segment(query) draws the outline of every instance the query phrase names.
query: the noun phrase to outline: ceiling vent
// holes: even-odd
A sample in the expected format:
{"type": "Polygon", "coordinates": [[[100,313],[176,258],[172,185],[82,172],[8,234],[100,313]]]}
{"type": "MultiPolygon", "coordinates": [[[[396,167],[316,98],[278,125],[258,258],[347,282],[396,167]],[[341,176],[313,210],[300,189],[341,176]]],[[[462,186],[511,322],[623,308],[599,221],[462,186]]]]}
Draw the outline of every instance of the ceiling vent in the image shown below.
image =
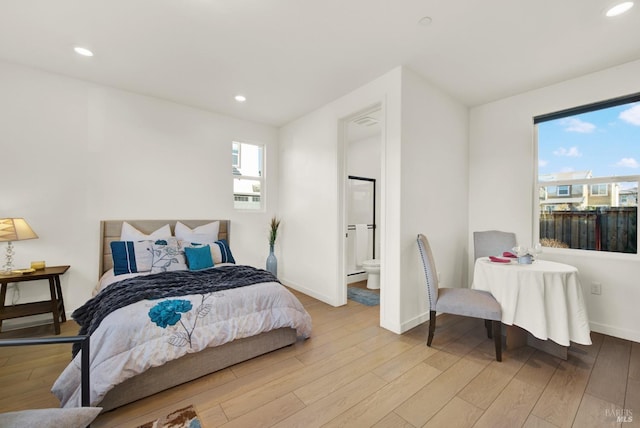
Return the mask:
{"type": "Polygon", "coordinates": [[[379,120],[375,118],[370,116],[362,116],[364,117],[355,118],[353,122],[358,125],[363,126],[372,126],[378,124],[379,120]]]}

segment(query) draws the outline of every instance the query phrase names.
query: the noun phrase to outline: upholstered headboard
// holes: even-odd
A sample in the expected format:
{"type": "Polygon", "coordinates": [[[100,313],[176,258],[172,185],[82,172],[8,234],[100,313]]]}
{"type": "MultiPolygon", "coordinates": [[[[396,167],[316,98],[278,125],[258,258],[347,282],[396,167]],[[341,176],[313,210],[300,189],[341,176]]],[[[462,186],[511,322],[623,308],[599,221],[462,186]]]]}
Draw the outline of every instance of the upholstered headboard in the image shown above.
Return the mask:
{"type": "Polygon", "coordinates": [[[179,221],[192,229],[196,227],[216,221],[220,221],[218,239],[225,239],[229,241],[230,220],[178,220],[109,220],[101,221],[100,226],[100,239],[99,276],[113,267],[110,242],[120,240],[122,225],[124,221],[144,233],[148,234],[169,223],[173,235],[176,222],[179,221]]]}

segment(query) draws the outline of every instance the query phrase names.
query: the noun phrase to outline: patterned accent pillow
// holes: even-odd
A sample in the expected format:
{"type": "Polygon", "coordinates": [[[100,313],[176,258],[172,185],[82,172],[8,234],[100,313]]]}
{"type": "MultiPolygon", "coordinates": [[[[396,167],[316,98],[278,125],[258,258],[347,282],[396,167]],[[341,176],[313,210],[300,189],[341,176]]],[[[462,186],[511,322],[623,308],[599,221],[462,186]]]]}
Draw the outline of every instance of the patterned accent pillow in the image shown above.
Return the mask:
{"type": "MultiPolygon", "coordinates": [[[[220,263],[231,263],[235,264],[236,262],[232,254],[231,250],[227,241],[223,239],[215,242],[216,246],[212,245],[212,247],[217,246],[220,253],[220,263]]],[[[217,257],[214,254],[214,263],[219,263],[215,261],[217,257]]]]}
{"type": "Polygon", "coordinates": [[[184,250],[173,240],[158,240],[152,246],[153,250],[153,261],[151,271],[153,273],[182,270],[187,270],[187,267],[184,250]]]}
{"type": "MultiPolygon", "coordinates": [[[[235,264],[236,262],[233,256],[227,241],[223,239],[209,244],[210,250],[214,265],[222,263],[231,263],[235,264]]],[[[185,249],[189,247],[201,247],[205,244],[195,242],[179,241],[181,248],[185,249]]]]}
{"type": "Polygon", "coordinates": [[[130,241],[114,241],[110,243],[112,254],[114,274],[119,275],[131,273],[146,272],[151,271],[153,260],[153,241],[140,241],[136,242],[130,241]]]}

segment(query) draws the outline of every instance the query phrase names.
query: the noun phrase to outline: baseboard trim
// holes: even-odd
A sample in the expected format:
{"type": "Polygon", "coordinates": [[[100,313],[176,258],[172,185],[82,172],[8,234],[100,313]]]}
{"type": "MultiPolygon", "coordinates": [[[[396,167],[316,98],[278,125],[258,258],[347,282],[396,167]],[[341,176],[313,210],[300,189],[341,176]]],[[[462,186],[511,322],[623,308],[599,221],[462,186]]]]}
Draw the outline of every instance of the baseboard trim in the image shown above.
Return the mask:
{"type": "Polygon", "coordinates": [[[636,342],[640,342],[640,331],[627,329],[596,322],[589,322],[591,331],[598,333],[604,334],[622,339],[628,340],[636,342]]]}
{"type": "Polygon", "coordinates": [[[327,296],[316,292],[315,291],[300,285],[292,281],[290,281],[285,278],[280,278],[281,283],[288,287],[307,295],[323,302],[330,305],[336,307],[340,305],[331,303],[331,299],[327,296]]]}
{"type": "Polygon", "coordinates": [[[429,312],[425,312],[402,323],[400,327],[401,333],[408,331],[420,325],[429,320],[429,312]]]}

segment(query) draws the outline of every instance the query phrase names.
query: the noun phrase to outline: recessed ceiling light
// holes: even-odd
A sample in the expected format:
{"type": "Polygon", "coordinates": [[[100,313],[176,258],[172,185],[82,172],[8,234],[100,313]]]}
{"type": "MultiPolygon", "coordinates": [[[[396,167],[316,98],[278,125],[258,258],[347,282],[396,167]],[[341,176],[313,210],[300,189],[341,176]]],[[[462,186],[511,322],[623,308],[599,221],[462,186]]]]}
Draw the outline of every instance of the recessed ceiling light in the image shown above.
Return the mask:
{"type": "Polygon", "coordinates": [[[246,101],[246,97],[242,95],[239,94],[234,97],[236,101],[241,103],[246,101]]]}
{"type": "Polygon", "coordinates": [[[423,26],[430,26],[432,22],[432,18],[428,16],[426,16],[419,19],[418,24],[418,25],[423,26]]]}
{"type": "Polygon", "coordinates": [[[88,49],[81,47],[77,47],[79,46],[75,47],[74,46],[74,51],[78,54],[84,56],[90,57],[94,55],[93,52],[88,49]]]}
{"type": "Polygon", "coordinates": [[[608,17],[612,17],[620,15],[626,12],[632,8],[635,2],[631,1],[624,1],[626,2],[622,2],[615,4],[607,9],[606,10],[605,15],[608,17]]]}

